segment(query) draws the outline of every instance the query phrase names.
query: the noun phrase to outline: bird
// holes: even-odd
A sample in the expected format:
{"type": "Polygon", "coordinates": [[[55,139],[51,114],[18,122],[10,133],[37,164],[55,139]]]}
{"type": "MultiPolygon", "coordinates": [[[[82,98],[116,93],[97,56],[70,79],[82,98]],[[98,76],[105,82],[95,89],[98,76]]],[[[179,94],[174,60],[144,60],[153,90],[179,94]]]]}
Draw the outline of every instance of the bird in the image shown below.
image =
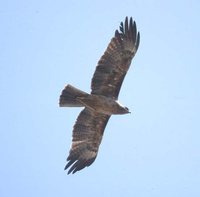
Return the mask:
{"type": "Polygon", "coordinates": [[[119,103],[118,97],[122,83],[131,64],[131,62],[138,49],[140,41],[140,34],[137,30],[136,23],[132,18],[125,17],[125,21],[120,23],[119,30],[117,29],[114,35],[97,64],[96,68],[91,81],[91,92],[87,93],[69,84],[65,86],[61,93],[59,100],[59,107],[84,107],[78,116],[73,127],[72,136],[72,142],[67,160],[67,163],[64,169],[69,169],[68,174],[72,173],[73,174],[92,164],[95,160],[97,156],[100,144],[101,143],[104,131],[109,119],[113,115],[130,113],[128,108],[119,103]]]}

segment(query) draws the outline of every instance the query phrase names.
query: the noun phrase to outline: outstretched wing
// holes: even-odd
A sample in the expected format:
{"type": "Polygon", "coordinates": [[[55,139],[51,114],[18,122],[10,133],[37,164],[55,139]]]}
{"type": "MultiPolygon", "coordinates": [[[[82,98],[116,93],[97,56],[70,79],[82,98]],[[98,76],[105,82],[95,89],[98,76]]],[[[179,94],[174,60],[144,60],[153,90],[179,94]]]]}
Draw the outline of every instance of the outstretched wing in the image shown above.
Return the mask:
{"type": "Polygon", "coordinates": [[[99,146],[101,142],[104,130],[108,121],[110,116],[96,113],[92,112],[85,108],[80,113],[77,119],[73,129],[72,145],[67,160],[68,162],[65,168],[65,170],[69,167],[71,167],[68,172],[68,174],[72,172],[73,173],[82,169],[87,166],[91,165],[94,161],[97,155],[99,146]]]}
{"type": "Polygon", "coordinates": [[[117,99],[124,78],[129,68],[132,59],[137,51],[139,45],[140,37],[139,31],[137,34],[136,23],[134,23],[131,16],[129,23],[127,16],[124,23],[121,22],[120,31],[116,30],[115,35],[112,39],[103,55],[99,61],[92,79],[91,88],[92,89],[91,93],[94,94],[102,95],[110,97],[117,99]]]}

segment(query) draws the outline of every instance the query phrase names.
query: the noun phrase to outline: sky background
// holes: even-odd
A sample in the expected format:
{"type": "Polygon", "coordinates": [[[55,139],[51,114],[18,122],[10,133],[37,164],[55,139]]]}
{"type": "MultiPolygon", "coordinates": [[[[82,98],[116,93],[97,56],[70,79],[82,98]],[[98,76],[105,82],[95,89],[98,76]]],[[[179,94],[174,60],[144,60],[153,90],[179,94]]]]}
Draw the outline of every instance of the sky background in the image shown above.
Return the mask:
{"type": "Polygon", "coordinates": [[[94,0],[74,1],[59,0],[55,1],[23,0],[0,1],[0,109],[0,197],[65,197],[69,196],[96,197],[124,196],[129,197],[178,197],[200,197],[200,46],[200,0],[171,0],[167,1],[151,0],[110,0],[92,1],[94,0]],[[65,162],[71,142],[71,134],[74,122],[81,109],[77,108],[58,108],[58,102],[59,96],[64,86],[69,83],[85,91],[90,92],[90,82],[96,65],[121,21],[124,21],[125,16],[132,16],[136,21],[138,29],[141,34],[141,44],[123,84],[119,98],[120,102],[129,107],[131,114],[122,116],[112,116],[106,128],[97,159],[91,166],[73,175],[68,175],[64,170],[65,162]]]}

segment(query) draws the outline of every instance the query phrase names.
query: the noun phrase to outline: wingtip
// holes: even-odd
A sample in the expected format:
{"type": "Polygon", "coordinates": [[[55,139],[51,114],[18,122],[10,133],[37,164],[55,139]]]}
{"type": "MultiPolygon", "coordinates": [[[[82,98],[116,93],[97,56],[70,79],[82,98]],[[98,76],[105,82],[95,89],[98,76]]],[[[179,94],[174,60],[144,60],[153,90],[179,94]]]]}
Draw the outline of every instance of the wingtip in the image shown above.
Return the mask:
{"type": "MultiPolygon", "coordinates": [[[[68,166],[66,165],[64,168],[64,170],[67,170],[68,166]]],[[[70,172],[70,171],[68,171],[67,173],[69,176],[70,172]]]]}
{"type": "Polygon", "coordinates": [[[65,165],[64,170],[67,170],[67,166],[66,167],[65,165]]]}

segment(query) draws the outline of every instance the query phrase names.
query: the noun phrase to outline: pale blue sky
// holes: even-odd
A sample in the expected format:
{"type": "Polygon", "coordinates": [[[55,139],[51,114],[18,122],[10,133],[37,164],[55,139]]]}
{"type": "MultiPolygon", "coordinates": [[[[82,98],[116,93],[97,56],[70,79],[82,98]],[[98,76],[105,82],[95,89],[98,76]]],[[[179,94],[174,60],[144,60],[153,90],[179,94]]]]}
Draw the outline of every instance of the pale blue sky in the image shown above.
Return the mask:
{"type": "Polygon", "coordinates": [[[0,109],[1,124],[0,129],[0,197],[65,197],[69,196],[96,197],[124,196],[129,197],[189,197],[200,197],[199,185],[200,181],[200,72],[200,27],[199,22],[200,14],[200,2],[196,0],[159,1],[155,0],[91,1],[67,1],[63,0],[53,1],[20,1],[9,0],[0,2],[0,109]],[[131,16],[136,20],[137,26],[141,34],[141,44],[123,84],[119,98],[120,102],[129,107],[132,113],[128,115],[112,117],[107,126],[97,159],[91,166],[73,175],[68,175],[64,168],[70,145],[72,128],[80,109],[64,108],[58,108],[58,101],[60,93],[65,84],[69,83],[85,91],[90,92],[90,81],[98,60],[103,53],[115,30],[126,16],[131,16]]]}

